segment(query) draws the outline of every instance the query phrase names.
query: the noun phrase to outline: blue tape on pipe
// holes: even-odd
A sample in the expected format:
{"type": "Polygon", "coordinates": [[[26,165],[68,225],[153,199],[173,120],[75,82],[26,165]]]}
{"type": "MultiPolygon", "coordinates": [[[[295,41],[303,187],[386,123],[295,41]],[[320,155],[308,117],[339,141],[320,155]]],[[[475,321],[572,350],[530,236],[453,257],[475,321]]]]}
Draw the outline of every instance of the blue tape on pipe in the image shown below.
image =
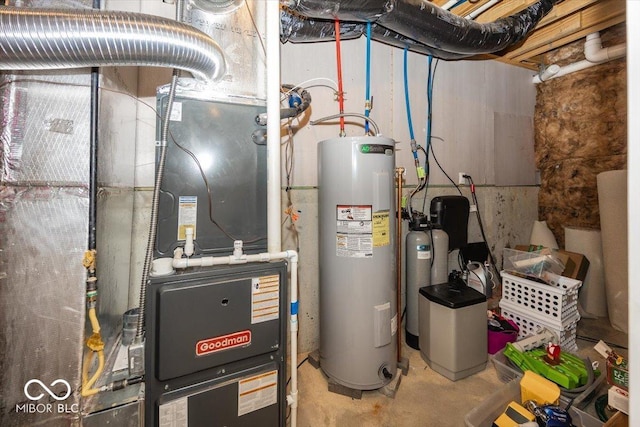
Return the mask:
{"type": "Polygon", "coordinates": [[[296,301],[291,303],[291,315],[297,315],[298,313],[298,302],[296,301]]]}

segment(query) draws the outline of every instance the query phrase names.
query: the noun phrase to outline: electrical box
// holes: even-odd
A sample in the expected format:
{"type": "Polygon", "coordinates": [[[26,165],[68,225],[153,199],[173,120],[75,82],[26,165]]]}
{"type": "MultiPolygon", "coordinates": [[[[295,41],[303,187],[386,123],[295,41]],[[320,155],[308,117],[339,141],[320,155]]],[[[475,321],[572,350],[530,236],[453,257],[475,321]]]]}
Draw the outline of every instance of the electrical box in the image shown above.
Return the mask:
{"type": "Polygon", "coordinates": [[[145,425],[150,427],[224,426],[265,426],[284,427],[286,403],[286,367],[287,269],[285,261],[199,269],[192,272],[181,272],[171,276],[153,278],[147,290],[145,321],[147,327],[145,365],[145,425]]]}

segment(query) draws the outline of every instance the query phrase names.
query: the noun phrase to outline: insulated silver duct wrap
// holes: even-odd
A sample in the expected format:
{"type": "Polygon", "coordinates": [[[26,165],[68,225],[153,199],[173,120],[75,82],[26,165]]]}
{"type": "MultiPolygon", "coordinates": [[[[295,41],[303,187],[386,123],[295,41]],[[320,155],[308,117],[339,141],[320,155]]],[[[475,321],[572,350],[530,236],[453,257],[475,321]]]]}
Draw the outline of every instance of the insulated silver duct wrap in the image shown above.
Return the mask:
{"type": "Polygon", "coordinates": [[[0,70],[22,70],[76,68],[96,66],[155,66],[176,68],[191,72],[194,77],[203,80],[217,80],[225,74],[225,64],[223,54],[218,44],[205,34],[188,25],[163,18],[148,15],[113,11],[46,9],[27,9],[11,7],[0,7],[0,70]]]}
{"type": "Polygon", "coordinates": [[[283,41],[300,42],[328,40],[335,39],[335,35],[331,28],[335,19],[341,20],[341,36],[343,32],[342,26],[348,26],[347,36],[352,39],[363,33],[364,22],[371,22],[373,29],[372,38],[380,42],[445,59],[458,59],[479,54],[493,53],[504,49],[524,39],[559,0],[541,0],[511,16],[503,18],[491,23],[481,24],[454,14],[426,0],[290,0],[282,2],[285,6],[281,19],[283,41]]]}

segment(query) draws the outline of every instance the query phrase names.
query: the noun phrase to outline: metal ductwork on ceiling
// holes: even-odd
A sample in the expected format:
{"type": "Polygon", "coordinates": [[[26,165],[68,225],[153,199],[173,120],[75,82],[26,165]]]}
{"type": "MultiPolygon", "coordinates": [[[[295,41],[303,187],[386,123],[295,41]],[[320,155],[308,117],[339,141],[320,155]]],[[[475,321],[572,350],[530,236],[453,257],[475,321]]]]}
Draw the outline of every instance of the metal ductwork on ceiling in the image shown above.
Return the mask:
{"type": "Polygon", "coordinates": [[[513,15],[499,19],[491,23],[481,24],[454,14],[428,1],[420,0],[284,0],[281,15],[281,40],[293,42],[315,42],[335,39],[333,21],[337,19],[341,21],[341,39],[358,38],[364,33],[366,22],[372,22],[372,38],[383,43],[444,59],[457,59],[500,51],[525,39],[538,23],[553,7],[560,0],[542,0],[513,15]]]}
{"type": "Polygon", "coordinates": [[[207,35],[191,26],[168,19],[142,14],[112,11],[54,9],[28,9],[13,7],[1,7],[0,12],[0,51],[2,58],[0,70],[43,70],[100,66],[156,66],[176,68],[191,72],[196,78],[203,80],[217,80],[225,74],[225,62],[220,46],[207,35]]]}

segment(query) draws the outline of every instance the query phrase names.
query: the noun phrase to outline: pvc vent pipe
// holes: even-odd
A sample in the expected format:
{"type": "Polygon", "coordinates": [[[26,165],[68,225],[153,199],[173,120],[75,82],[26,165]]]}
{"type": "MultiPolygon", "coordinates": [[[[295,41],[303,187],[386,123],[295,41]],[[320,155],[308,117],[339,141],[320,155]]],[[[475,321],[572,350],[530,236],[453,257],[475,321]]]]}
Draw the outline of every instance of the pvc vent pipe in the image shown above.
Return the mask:
{"type": "Polygon", "coordinates": [[[465,19],[470,19],[472,20],[476,18],[490,8],[501,1],[502,0],[490,0],[490,1],[486,3],[466,16],[465,15],[465,19]]]}
{"type": "Polygon", "coordinates": [[[624,43],[606,48],[602,47],[600,33],[596,32],[588,35],[585,42],[584,49],[585,60],[580,61],[561,67],[556,64],[551,65],[544,70],[540,72],[533,77],[532,82],[536,84],[543,82],[582,70],[620,58],[626,55],[626,44],[624,43]]]}
{"type": "Polygon", "coordinates": [[[152,66],[176,68],[190,72],[196,79],[216,81],[225,74],[225,63],[222,51],[216,42],[204,33],[188,25],[164,18],[134,13],[115,11],[48,9],[30,9],[2,6],[0,10],[0,70],[36,70],[93,67],[98,66],[152,66]]]}

